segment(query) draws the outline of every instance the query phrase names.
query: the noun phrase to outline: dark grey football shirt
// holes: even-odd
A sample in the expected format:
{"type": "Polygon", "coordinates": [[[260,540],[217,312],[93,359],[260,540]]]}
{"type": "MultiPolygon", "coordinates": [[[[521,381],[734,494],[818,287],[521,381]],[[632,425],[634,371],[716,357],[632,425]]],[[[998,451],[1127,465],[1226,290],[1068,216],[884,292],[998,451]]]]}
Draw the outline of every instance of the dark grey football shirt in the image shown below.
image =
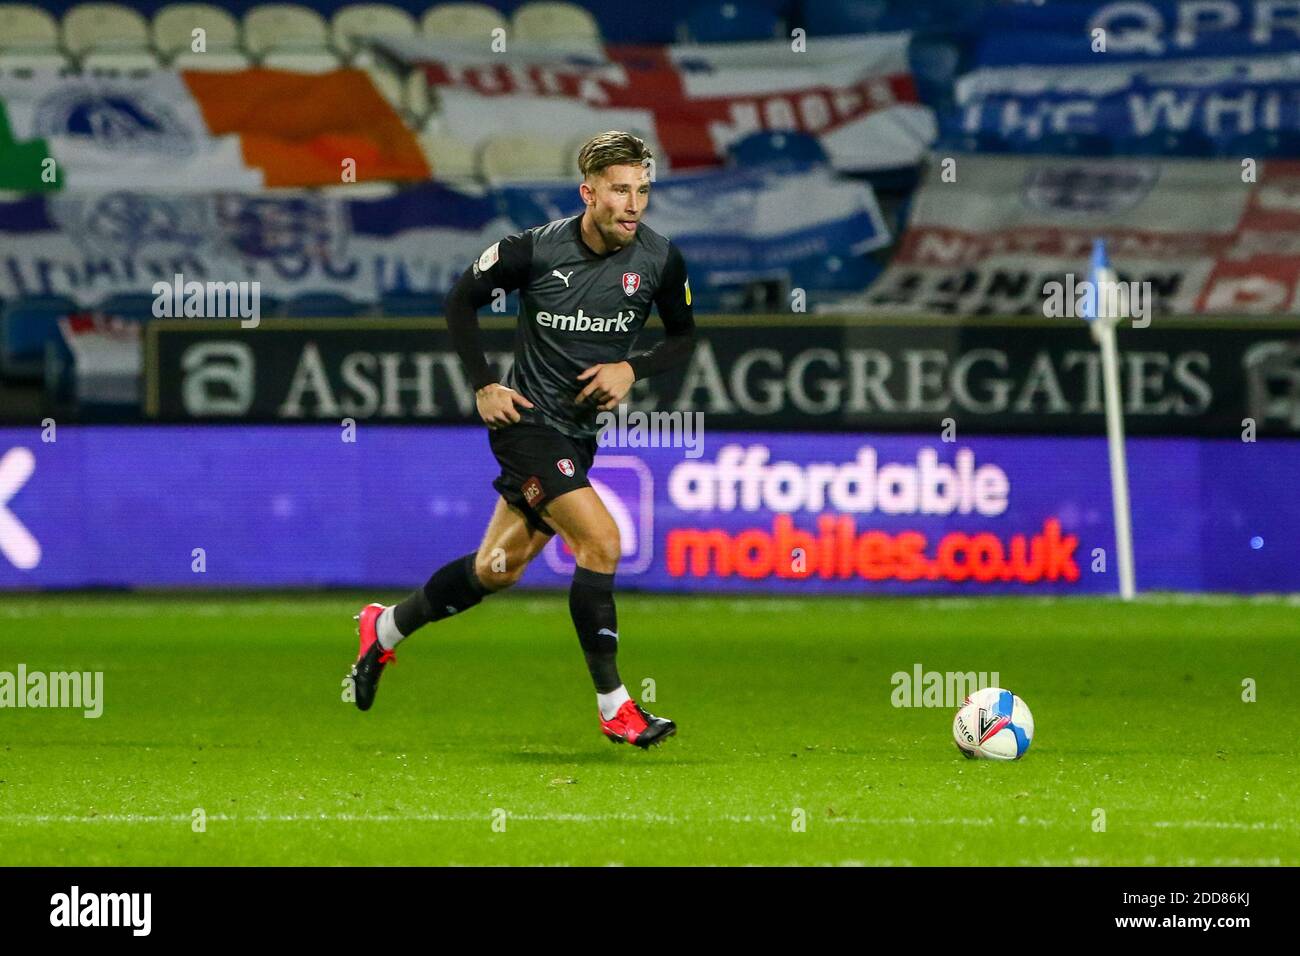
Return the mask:
{"type": "Polygon", "coordinates": [[[536,405],[535,409],[517,408],[522,420],[545,424],[573,437],[592,437],[598,432],[595,403],[575,404],[576,395],[587,384],[576,376],[592,365],[629,360],[638,380],[684,360],[692,350],[694,325],[686,267],[677,246],[641,221],[633,243],[604,256],[593,251],[581,238],[580,215],[551,222],[508,237],[490,246],[463,276],[447,301],[447,316],[451,334],[476,390],[494,381],[478,343],[475,310],[490,301],[497,289],[521,292],[513,365],[502,381],[536,405]],[[648,318],[652,304],[658,311],[668,337],[649,351],[631,355],[633,344],[648,318]]]}

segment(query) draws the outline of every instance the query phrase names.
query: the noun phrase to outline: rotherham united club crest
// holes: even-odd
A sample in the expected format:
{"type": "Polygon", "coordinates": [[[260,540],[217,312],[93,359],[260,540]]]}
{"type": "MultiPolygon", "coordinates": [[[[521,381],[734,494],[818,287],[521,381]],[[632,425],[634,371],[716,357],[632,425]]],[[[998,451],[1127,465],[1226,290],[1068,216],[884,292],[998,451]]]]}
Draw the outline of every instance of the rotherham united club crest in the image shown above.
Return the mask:
{"type": "Polygon", "coordinates": [[[556,464],[559,471],[567,477],[572,477],[575,473],[575,467],[572,460],[565,458],[557,461],[556,464]]]}
{"type": "Polygon", "coordinates": [[[624,273],[622,279],[623,291],[629,296],[635,294],[639,288],[640,282],[640,276],[636,273],[624,273]]]}

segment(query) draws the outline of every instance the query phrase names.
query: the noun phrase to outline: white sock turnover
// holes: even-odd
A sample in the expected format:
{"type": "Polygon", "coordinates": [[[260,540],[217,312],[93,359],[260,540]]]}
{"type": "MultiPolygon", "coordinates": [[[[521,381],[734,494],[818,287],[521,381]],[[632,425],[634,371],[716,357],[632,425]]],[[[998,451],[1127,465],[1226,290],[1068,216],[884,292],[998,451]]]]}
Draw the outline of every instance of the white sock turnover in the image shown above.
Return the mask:
{"type": "Polygon", "coordinates": [[[624,685],[620,685],[617,689],[606,694],[597,693],[598,705],[602,718],[606,720],[612,719],[624,702],[631,699],[624,685]]]}
{"type": "Polygon", "coordinates": [[[394,606],[387,606],[377,620],[376,624],[379,643],[386,650],[391,650],[404,639],[405,635],[401,634],[396,625],[394,618],[394,606]]]}

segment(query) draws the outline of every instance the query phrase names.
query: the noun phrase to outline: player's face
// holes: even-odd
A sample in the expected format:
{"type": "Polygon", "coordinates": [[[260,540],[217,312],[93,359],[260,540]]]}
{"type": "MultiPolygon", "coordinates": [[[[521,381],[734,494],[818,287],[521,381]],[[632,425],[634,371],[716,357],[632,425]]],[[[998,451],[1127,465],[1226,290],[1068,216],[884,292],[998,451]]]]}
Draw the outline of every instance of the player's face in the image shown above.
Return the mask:
{"type": "Polygon", "coordinates": [[[638,224],[648,204],[650,185],[648,168],[638,164],[612,166],[588,178],[582,191],[584,200],[588,203],[594,223],[608,247],[618,250],[634,240],[638,224]]]}

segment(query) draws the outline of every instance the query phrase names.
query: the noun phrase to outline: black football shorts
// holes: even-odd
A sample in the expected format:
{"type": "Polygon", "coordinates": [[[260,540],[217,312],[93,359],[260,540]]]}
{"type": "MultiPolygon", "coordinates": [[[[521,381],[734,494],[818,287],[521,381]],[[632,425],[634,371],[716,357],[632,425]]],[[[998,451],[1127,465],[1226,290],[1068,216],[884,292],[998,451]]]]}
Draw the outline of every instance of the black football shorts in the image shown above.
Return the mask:
{"type": "Polygon", "coordinates": [[[545,425],[519,422],[488,432],[490,446],[501,467],[501,473],[493,482],[493,486],[509,504],[521,509],[530,526],[547,534],[555,533],[535,509],[567,492],[590,486],[587,474],[597,450],[597,440],[594,436],[588,439],[573,438],[545,425]]]}

